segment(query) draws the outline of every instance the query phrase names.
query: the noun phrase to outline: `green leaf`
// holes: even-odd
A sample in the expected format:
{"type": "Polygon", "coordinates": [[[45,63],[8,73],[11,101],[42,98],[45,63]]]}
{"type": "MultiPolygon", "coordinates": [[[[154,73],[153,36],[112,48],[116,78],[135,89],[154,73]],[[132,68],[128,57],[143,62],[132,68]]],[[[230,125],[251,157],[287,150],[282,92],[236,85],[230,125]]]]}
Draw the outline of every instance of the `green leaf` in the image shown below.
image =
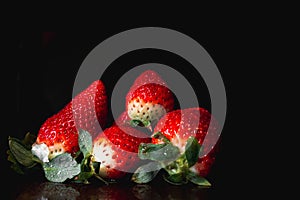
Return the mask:
{"type": "Polygon", "coordinates": [[[151,153],[159,150],[160,149],[161,149],[167,145],[165,144],[160,144],[144,143],[140,143],[138,151],[138,155],[140,159],[144,160],[146,159],[150,159],[151,153]]]}
{"type": "Polygon", "coordinates": [[[24,166],[29,168],[34,166],[38,160],[32,153],[30,149],[23,144],[22,141],[16,138],[9,137],[9,145],[10,151],[14,157],[17,162],[24,166]]]}
{"type": "Polygon", "coordinates": [[[98,179],[106,185],[109,185],[109,183],[115,183],[115,180],[114,179],[108,180],[104,180],[102,177],[95,173],[94,176],[94,177],[98,179]]]}
{"type": "Polygon", "coordinates": [[[84,157],[86,157],[91,154],[92,150],[92,138],[89,132],[81,129],[79,132],[79,134],[78,141],[81,152],[83,153],[84,157]]]}
{"type": "Polygon", "coordinates": [[[88,179],[92,177],[94,174],[93,172],[80,172],[79,176],[78,174],[78,179],[75,181],[83,183],[88,183],[89,182],[88,179]]]}
{"type": "Polygon", "coordinates": [[[193,172],[189,171],[186,176],[187,179],[191,182],[200,186],[209,187],[211,186],[210,182],[206,179],[205,178],[198,175],[193,172]]]}
{"type": "Polygon", "coordinates": [[[147,164],[139,167],[134,173],[131,179],[133,182],[138,183],[147,183],[153,180],[158,173],[161,168],[161,165],[157,162],[151,162],[147,164]]]}
{"type": "Polygon", "coordinates": [[[8,155],[7,160],[13,163],[18,163],[14,156],[10,150],[6,150],[8,151],[6,152],[8,155]]]}
{"type": "Polygon", "coordinates": [[[20,165],[17,163],[13,164],[12,163],[11,167],[15,172],[22,175],[25,174],[23,170],[22,170],[20,165]]]}
{"type": "Polygon", "coordinates": [[[180,153],[178,147],[175,146],[171,144],[158,144],[146,143],[142,143],[139,145],[139,149],[138,154],[139,158],[143,160],[147,159],[156,161],[163,162],[167,161],[174,160],[178,157],[180,153]]]}
{"type": "Polygon", "coordinates": [[[94,169],[96,171],[94,172],[99,171],[100,166],[100,162],[95,162],[94,160],[91,164],[91,165],[94,169]]]}
{"type": "Polygon", "coordinates": [[[168,144],[169,142],[170,144],[170,140],[164,135],[160,132],[156,132],[156,133],[152,135],[152,137],[160,140],[163,141],[163,142],[168,144]]]}
{"type": "Polygon", "coordinates": [[[136,119],[132,119],[134,120],[130,120],[130,125],[133,127],[137,127],[137,126],[150,128],[151,130],[151,122],[149,120],[143,121],[136,119]]]}
{"type": "Polygon", "coordinates": [[[84,157],[82,161],[81,160],[80,169],[81,169],[79,174],[76,178],[76,182],[85,183],[89,183],[89,179],[93,176],[97,178],[107,185],[108,185],[108,182],[106,181],[96,173],[97,169],[98,171],[100,167],[100,162],[96,162],[92,161],[92,155],[87,156],[89,157],[84,157]]]}
{"type": "Polygon", "coordinates": [[[28,132],[25,136],[22,142],[24,143],[22,144],[24,144],[30,148],[31,148],[32,144],[36,141],[36,135],[32,134],[28,132]]]}
{"type": "Polygon", "coordinates": [[[182,185],[187,183],[187,179],[186,181],[185,177],[183,173],[176,173],[178,174],[174,174],[167,176],[168,175],[163,175],[164,180],[174,185],[182,185]]]}
{"type": "Polygon", "coordinates": [[[24,174],[24,170],[23,172],[22,168],[15,158],[13,154],[12,154],[10,150],[7,150],[8,157],[8,161],[12,162],[11,168],[16,172],[19,174],[24,174]]]}
{"type": "Polygon", "coordinates": [[[87,183],[89,178],[93,176],[95,172],[94,165],[90,163],[92,162],[91,160],[91,156],[87,157],[85,157],[81,162],[80,166],[81,170],[80,175],[79,173],[78,178],[77,180],[81,182],[87,183]]]}
{"type": "Polygon", "coordinates": [[[151,123],[148,119],[147,121],[143,121],[142,123],[144,127],[147,127],[151,129],[149,130],[152,130],[151,123]]]}
{"type": "Polygon", "coordinates": [[[132,120],[131,119],[130,124],[132,127],[142,126],[144,124],[139,120],[132,120]]]}
{"type": "Polygon", "coordinates": [[[197,139],[194,137],[190,137],[187,141],[185,148],[185,154],[188,164],[189,167],[193,166],[198,160],[200,150],[200,146],[197,139]]]}
{"type": "Polygon", "coordinates": [[[72,178],[80,173],[80,163],[79,165],[73,157],[68,153],[64,153],[57,156],[50,161],[43,164],[43,168],[45,173],[45,176],[49,181],[54,182],[63,182],[67,179],[72,179],[72,178]]]}

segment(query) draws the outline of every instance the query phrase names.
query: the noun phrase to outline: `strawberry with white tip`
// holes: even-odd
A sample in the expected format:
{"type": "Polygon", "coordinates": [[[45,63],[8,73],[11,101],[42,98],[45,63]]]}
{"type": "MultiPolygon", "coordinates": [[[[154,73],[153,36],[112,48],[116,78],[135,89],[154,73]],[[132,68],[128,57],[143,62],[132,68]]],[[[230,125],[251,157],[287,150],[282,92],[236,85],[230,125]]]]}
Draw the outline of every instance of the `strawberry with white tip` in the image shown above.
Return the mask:
{"type": "Polygon", "coordinates": [[[78,130],[83,129],[89,132],[93,137],[105,126],[108,111],[106,90],[102,80],[96,80],[87,88],[76,96],[75,98],[56,114],[48,118],[41,126],[36,140],[31,149],[32,153],[44,162],[46,162],[63,153],[67,152],[74,156],[79,151],[78,138],[78,130]]]}
{"type": "Polygon", "coordinates": [[[155,71],[151,70],[147,70],[138,77],[134,82],[126,96],[126,110],[133,126],[137,126],[138,125],[147,127],[151,130],[151,126],[156,122],[166,113],[174,109],[174,98],[173,94],[166,84],[162,79],[155,71]]]}
{"type": "MultiPolygon", "coordinates": [[[[159,122],[156,126],[154,130],[154,134],[159,133],[163,134],[174,146],[178,147],[181,154],[184,154],[186,150],[186,146],[187,142],[190,137],[194,137],[202,148],[196,163],[189,169],[199,175],[203,176],[207,176],[215,160],[216,153],[218,149],[219,143],[219,127],[218,123],[214,117],[209,113],[209,111],[203,108],[195,108],[179,109],[171,112],[164,116],[159,122]]],[[[152,143],[156,144],[164,142],[162,140],[154,137],[152,140],[152,143]]]]}
{"type": "Polygon", "coordinates": [[[100,164],[99,174],[102,178],[113,179],[119,179],[125,176],[126,174],[134,172],[137,167],[144,162],[138,158],[138,148],[141,143],[147,143],[151,142],[151,138],[144,133],[130,126],[121,126],[113,125],[106,129],[95,138],[93,142],[92,158],[93,162],[99,162],[100,164]]]}
{"type": "MultiPolygon", "coordinates": [[[[186,183],[189,181],[202,186],[210,186],[210,184],[205,178],[209,173],[214,163],[219,144],[219,125],[215,118],[204,108],[196,107],[194,108],[180,109],[169,112],[160,119],[154,129],[154,133],[152,136],[152,144],[141,144],[139,148],[139,155],[141,159],[149,159],[161,163],[161,167],[164,168],[167,173],[164,180],[177,185],[186,183]]],[[[150,173],[144,173],[144,169],[141,167],[133,177],[134,182],[143,183],[151,181],[153,177],[150,173]]]]}

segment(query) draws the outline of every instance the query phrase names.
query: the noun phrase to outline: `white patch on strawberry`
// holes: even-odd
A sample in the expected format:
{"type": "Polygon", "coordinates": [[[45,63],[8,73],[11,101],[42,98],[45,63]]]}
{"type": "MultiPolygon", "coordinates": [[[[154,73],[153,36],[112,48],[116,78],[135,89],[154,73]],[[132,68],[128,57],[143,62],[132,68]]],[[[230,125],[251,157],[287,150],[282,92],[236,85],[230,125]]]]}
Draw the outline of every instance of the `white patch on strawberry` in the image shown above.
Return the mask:
{"type": "Polygon", "coordinates": [[[49,155],[49,159],[51,159],[65,152],[64,148],[62,144],[58,143],[59,144],[53,144],[55,145],[51,146],[48,147],[50,152],[49,155]]]}
{"type": "Polygon", "coordinates": [[[186,142],[187,142],[186,140],[182,140],[182,138],[178,137],[180,136],[176,134],[176,135],[175,137],[171,139],[171,143],[179,148],[180,153],[183,154],[185,151],[186,142]]]}
{"type": "Polygon", "coordinates": [[[194,172],[195,174],[199,174],[199,172],[196,167],[197,163],[196,164],[189,168],[191,172],[194,172]]]}
{"type": "Polygon", "coordinates": [[[159,120],[166,112],[165,108],[162,105],[158,104],[154,104],[151,102],[146,102],[140,99],[135,99],[137,100],[131,101],[128,104],[128,113],[129,117],[133,120],[139,120],[143,122],[150,121],[159,120]]]}
{"type": "Polygon", "coordinates": [[[49,161],[48,157],[50,152],[46,144],[43,143],[39,144],[34,143],[32,146],[32,147],[31,151],[33,155],[37,156],[41,161],[45,162],[49,162],[49,161]]]}
{"type": "Polygon", "coordinates": [[[100,162],[100,169],[99,174],[105,177],[107,174],[107,170],[109,170],[111,168],[115,168],[116,164],[116,159],[114,156],[115,152],[111,146],[110,142],[109,142],[103,138],[100,138],[93,146],[93,160],[97,162],[100,162]]]}

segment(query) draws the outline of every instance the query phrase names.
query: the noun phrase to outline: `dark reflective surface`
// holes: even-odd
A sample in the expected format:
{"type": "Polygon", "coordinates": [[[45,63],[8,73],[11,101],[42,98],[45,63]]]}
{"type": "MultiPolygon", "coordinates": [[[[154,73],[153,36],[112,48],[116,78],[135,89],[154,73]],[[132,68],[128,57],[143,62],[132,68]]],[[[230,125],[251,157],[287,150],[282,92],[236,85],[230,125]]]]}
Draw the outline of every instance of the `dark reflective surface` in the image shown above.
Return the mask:
{"type": "MultiPolygon", "coordinates": [[[[182,199],[188,200],[199,199],[204,200],[225,198],[225,194],[230,194],[231,199],[234,196],[229,193],[234,193],[235,189],[229,189],[230,182],[223,181],[224,176],[220,176],[218,172],[212,171],[212,175],[208,178],[212,184],[212,188],[202,188],[193,184],[182,185],[180,186],[172,185],[164,181],[160,173],[155,178],[153,181],[147,184],[135,184],[129,180],[130,175],[124,179],[117,182],[106,185],[101,182],[97,179],[90,179],[90,184],[73,183],[69,181],[62,183],[56,183],[47,181],[44,177],[42,171],[33,171],[29,172],[24,175],[19,175],[8,169],[3,169],[5,173],[1,173],[7,178],[2,179],[1,194],[1,199],[10,200],[42,200],[46,199],[51,200],[74,199],[85,199],[92,200],[96,199],[117,200],[133,200],[137,199],[146,200],[150,199],[154,200],[167,199],[181,200],[182,199]]],[[[218,171],[218,166],[213,169],[218,171]]]]}
{"type": "Polygon", "coordinates": [[[21,187],[19,193],[12,194],[11,198],[21,200],[30,200],[47,199],[51,200],[67,199],[71,200],[80,199],[102,199],[117,200],[144,199],[146,200],[151,199],[155,200],[166,199],[211,199],[217,196],[216,188],[200,188],[194,185],[174,186],[163,182],[159,183],[157,181],[150,184],[142,184],[138,185],[129,183],[117,183],[109,185],[93,184],[88,185],[72,183],[55,183],[44,181],[36,181],[31,183],[25,184],[21,187]]]}
{"type": "MultiPolygon", "coordinates": [[[[63,199],[103,199],[112,200],[116,199],[120,200],[124,199],[128,200],[133,199],[150,199],[154,200],[158,199],[184,199],[188,200],[199,199],[205,200],[210,199],[220,199],[221,196],[223,198],[229,194],[231,199],[235,193],[236,189],[239,184],[233,185],[232,178],[234,175],[225,170],[221,156],[212,169],[211,174],[206,178],[211,182],[212,186],[211,188],[202,188],[192,184],[182,185],[180,186],[172,185],[164,181],[160,173],[156,176],[154,180],[148,184],[135,184],[129,180],[130,175],[124,179],[109,185],[105,185],[97,179],[91,179],[89,184],[72,183],[67,181],[64,183],[54,183],[46,180],[42,171],[37,169],[37,170],[26,171],[26,174],[22,175],[17,174],[8,167],[7,162],[3,162],[4,166],[1,170],[1,183],[1,199],[37,200],[46,199],[50,200],[63,199]],[[222,163],[217,163],[221,161],[222,163]]],[[[244,177],[248,179],[251,177],[244,177]]]]}

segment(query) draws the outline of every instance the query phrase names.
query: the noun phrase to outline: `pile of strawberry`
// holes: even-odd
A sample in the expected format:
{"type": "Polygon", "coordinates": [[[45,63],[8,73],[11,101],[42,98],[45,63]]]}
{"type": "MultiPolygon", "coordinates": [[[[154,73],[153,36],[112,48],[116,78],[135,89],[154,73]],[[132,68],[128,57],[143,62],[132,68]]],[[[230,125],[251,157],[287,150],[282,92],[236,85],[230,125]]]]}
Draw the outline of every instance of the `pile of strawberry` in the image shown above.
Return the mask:
{"type": "Polygon", "coordinates": [[[107,93],[102,80],[96,80],[86,89],[80,93],[60,111],[46,120],[41,126],[37,135],[28,133],[23,140],[9,137],[8,160],[12,162],[12,168],[20,173],[34,167],[39,166],[43,169],[46,179],[52,182],[63,182],[67,180],[83,183],[89,183],[92,177],[99,179],[106,183],[122,179],[129,176],[131,181],[138,183],[148,183],[161,171],[165,180],[178,185],[190,182],[203,186],[211,186],[205,178],[208,174],[214,162],[219,142],[215,143],[219,135],[218,123],[206,109],[198,107],[180,109],[174,108],[174,95],[162,78],[154,70],[147,70],[137,77],[127,94],[125,101],[126,108],[110,127],[106,127],[108,111],[107,93]]]}

